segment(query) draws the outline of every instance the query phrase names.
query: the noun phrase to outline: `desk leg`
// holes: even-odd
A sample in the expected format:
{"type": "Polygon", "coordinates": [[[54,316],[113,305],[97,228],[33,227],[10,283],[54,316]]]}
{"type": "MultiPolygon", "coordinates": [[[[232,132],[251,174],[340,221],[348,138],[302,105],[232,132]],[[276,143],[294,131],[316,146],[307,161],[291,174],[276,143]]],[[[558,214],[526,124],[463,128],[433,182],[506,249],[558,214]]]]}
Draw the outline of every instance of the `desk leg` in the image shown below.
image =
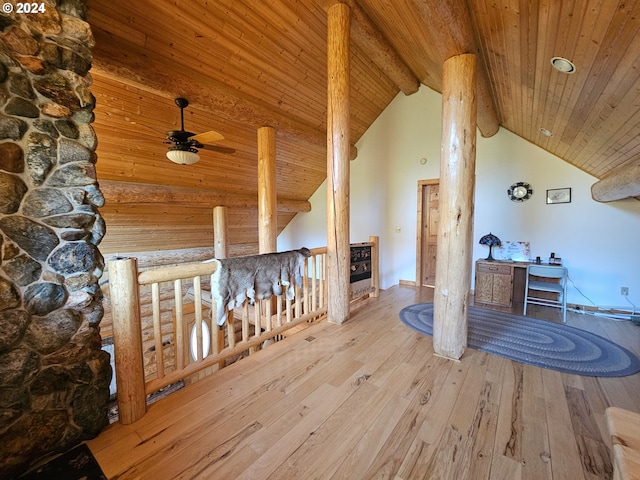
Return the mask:
{"type": "Polygon", "coordinates": [[[517,307],[524,306],[525,291],[526,279],[526,266],[521,267],[519,266],[513,266],[513,283],[512,306],[517,307]]]}

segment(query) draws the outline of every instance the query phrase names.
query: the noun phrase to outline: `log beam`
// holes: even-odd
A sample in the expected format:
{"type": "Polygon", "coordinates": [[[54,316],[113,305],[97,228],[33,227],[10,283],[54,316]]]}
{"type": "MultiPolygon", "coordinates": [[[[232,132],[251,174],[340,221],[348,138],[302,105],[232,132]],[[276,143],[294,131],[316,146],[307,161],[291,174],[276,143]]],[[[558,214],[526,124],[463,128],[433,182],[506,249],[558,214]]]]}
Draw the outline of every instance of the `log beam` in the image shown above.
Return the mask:
{"type": "Polygon", "coordinates": [[[616,170],[611,174],[592,185],[591,190],[592,199],[599,202],[608,202],[635,197],[640,197],[640,160],[616,170]]]}
{"type": "MultiPolygon", "coordinates": [[[[348,4],[351,14],[351,39],[373,62],[406,96],[418,92],[420,82],[400,57],[384,36],[358,4],[355,0],[345,0],[339,3],[348,4]]],[[[327,10],[336,3],[336,0],[322,0],[322,7],[327,10]]]]}
{"type": "Polygon", "coordinates": [[[275,140],[276,134],[274,129],[270,127],[262,127],[258,129],[258,215],[259,253],[271,253],[276,251],[277,247],[277,223],[276,200],[276,144],[275,140]]]}
{"type": "Polygon", "coordinates": [[[472,247],[476,143],[476,59],[474,54],[463,54],[448,59],[443,66],[442,128],[440,174],[438,238],[436,258],[436,278],[434,296],[434,315],[433,338],[435,354],[459,360],[467,346],[468,308],[472,266],[472,247]]]}
{"type": "Polygon", "coordinates": [[[347,0],[343,3],[349,5],[352,19],[350,35],[353,41],[373,62],[406,96],[418,92],[420,82],[400,57],[384,36],[358,4],[355,0],[347,0]]]}
{"type": "MultiPolygon", "coordinates": [[[[438,1],[421,1],[415,3],[417,10],[425,24],[430,26],[428,32],[434,39],[434,44],[438,49],[443,62],[451,57],[467,53],[476,54],[480,51],[477,47],[470,13],[467,3],[463,0],[440,0],[438,1]]],[[[499,120],[485,65],[482,61],[478,61],[477,72],[477,125],[483,137],[487,138],[496,134],[499,129],[499,120]]]]}
{"type": "Polygon", "coordinates": [[[350,11],[347,5],[339,3],[330,7],[328,11],[328,32],[327,36],[328,74],[327,145],[327,242],[328,317],[329,321],[341,324],[349,318],[349,312],[350,237],[349,226],[349,183],[350,169],[348,153],[349,149],[350,128],[349,117],[350,106],[349,51],[350,11]]]}
{"type": "MultiPolygon", "coordinates": [[[[258,128],[265,126],[272,126],[282,137],[299,141],[312,145],[325,147],[326,133],[277,112],[265,106],[254,99],[241,96],[238,92],[194,70],[182,74],[166,68],[166,61],[150,57],[148,51],[134,44],[109,36],[96,28],[95,34],[98,46],[95,50],[92,71],[94,75],[103,76],[167,98],[186,97],[192,106],[205,110],[213,110],[225,120],[238,122],[258,128]],[[99,42],[101,34],[106,37],[99,42]]],[[[349,145],[349,159],[356,159],[357,151],[355,146],[349,145]]]]}
{"type": "MultiPolygon", "coordinates": [[[[107,204],[188,204],[192,206],[208,207],[212,208],[219,205],[238,208],[257,208],[256,195],[237,194],[214,190],[151,184],[114,181],[116,180],[101,180],[98,184],[107,204]]],[[[311,206],[308,201],[283,198],[277,198],[277,212],[311,212],[311,206]]]]}

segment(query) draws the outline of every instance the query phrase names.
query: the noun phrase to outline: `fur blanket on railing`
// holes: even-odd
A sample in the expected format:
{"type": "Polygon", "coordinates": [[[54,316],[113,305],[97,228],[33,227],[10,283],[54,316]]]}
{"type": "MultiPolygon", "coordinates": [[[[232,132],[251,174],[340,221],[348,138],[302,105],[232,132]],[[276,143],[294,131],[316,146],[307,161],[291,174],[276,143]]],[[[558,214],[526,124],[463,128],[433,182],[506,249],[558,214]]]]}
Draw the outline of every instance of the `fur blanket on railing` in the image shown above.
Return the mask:
{"type": "Polygon", "coordinates": [[[277,253],[209,260],[218,264],[217,268],[212,277],[211,292],[216,304],[216,320],[218,325],[223,325],[227,318],[229,310],[241,305],[247,299],[252,303],[259,300],[286,293],[287,300],[293,300],[295,293],[295,286],[302,286],[302,277],[304,273],[304,261],[311,255],[311,251],[305,247],[301,249],[277,253]]]}

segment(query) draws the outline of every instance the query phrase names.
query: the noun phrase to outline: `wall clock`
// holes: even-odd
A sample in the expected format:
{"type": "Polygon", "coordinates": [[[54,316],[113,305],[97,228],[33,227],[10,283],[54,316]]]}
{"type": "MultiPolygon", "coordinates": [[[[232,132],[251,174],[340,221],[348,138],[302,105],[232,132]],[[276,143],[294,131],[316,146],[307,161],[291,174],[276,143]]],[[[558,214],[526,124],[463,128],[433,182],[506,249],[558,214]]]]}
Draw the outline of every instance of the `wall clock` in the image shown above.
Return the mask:
{"type": "Polygon", "coordinates": [[[513,201],[518,202],[522,202],[529,199],[533,193],[533,190],[529,184],[525,182],[515,182],[507,191],[509,198],[513,201]]]}

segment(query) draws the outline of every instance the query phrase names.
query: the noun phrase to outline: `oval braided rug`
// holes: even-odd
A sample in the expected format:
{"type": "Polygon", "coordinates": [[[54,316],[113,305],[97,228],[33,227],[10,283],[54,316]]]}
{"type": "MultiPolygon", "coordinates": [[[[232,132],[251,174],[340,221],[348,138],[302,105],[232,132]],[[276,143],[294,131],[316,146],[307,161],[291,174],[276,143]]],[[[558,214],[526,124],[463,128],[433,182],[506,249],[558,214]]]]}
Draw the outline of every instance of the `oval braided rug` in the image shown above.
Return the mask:
{"type": "MultiPolygon", "coordinates": [[[[595,334],[562,324],[470,306],[468,321],[468,347],[508,358],[515,361],[563,372],[587,376],[617,377],[631,375],[640,371],[640,361],[634,354],[614,343],[595,334]]],[[[420,303],[403,308],[400,313],[401,320],[408,326],[421,333],[433,336],[433,303],[420,303]]]]}

